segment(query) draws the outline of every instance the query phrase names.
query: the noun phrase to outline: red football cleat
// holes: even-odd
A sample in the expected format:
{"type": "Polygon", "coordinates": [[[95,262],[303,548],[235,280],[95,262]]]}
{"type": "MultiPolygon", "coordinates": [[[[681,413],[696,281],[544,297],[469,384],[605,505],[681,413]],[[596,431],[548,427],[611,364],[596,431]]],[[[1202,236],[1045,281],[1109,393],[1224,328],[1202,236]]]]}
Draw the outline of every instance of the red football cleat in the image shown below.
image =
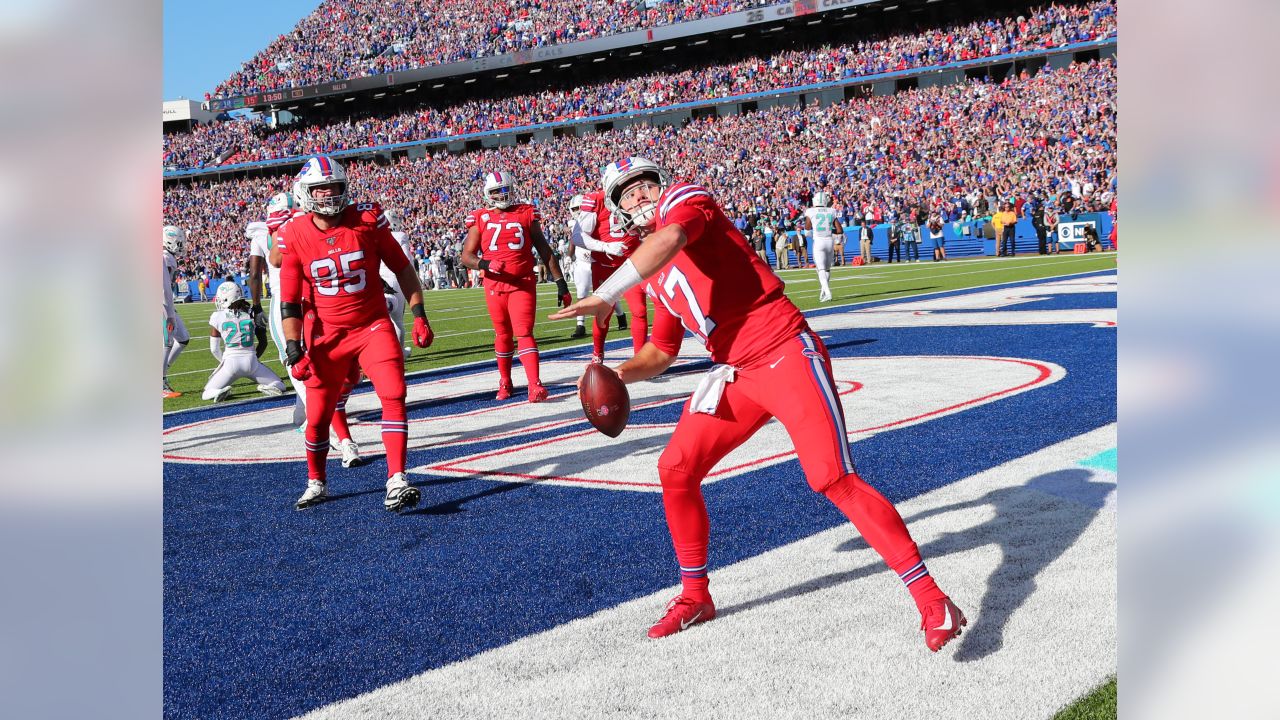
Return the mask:
{"type": "Polygon", "coordinates": [[[494,400],[502,401],[511,398],[511,387],[509,384],[501,383],[494,400]]]}
{"type": "Polygon", "coordinates": [[[539,384],[530,387],[529,391],[528,400],[531,403],[539,403],[548,399],[548,392],[544,385],[539,384]]]}
{"type": "Polygon", "coordinates": [[[967,625],[967,620],[961,610],[948,598],[931,603],[923,609],[921,628],[925,633],[925,643],[931,651],[936,652],[953,638],[961,634],[961,627],[967,625]]]}
{"type": "Polygon", "coordinates": [[[693,625],[711,620],[715,617],[715,608],[709,596],[705,602],[679,594],[669,602],[664,616],[648,630],[648,637],[653,638],[665,637],[684,630],[693,625]]]}

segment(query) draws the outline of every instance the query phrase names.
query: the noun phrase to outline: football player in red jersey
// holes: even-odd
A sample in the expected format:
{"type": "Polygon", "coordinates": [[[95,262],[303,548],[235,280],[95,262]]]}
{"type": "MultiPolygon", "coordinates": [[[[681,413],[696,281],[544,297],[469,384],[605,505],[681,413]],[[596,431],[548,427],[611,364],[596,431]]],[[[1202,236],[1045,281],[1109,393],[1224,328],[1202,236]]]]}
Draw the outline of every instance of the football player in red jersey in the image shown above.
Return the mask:
{"type": "Polygon", "coordinates": [[[277,233],[282,256],[281,277],[282,326],[286,344],[286,360],[293,376],[306,382],[308,488],[296,505],[301,510],[326,498],[325,463],[329,448],[328,427],[337,402],[356,362],[372,383],[382,405],[382,435],[389,467],[384,508],[393,512],[416,505],[421,493],[405,481],[405,458],[407,450],[407,420],[405,402],[404,356],[388,314],[377,272],[383,262],[394,271],[409,299],[414,319],[413,340],[418,347],[427,348],[434,338],[425,314],[418,278],[390,231],[388,222],[377,203],[350,204],[345,170],[323,154],[309,159],[295,180],[294,195],[305,214],[293,217],[277,233]],[[303,344],[303,296],[312,297],[314,317],[306,327],[307,343],[303,344]]]}
{"type": "Polygon", "coordinates": [[[566,307],[573,301],[558,262],[552,262],[552,251],[541,230],[539,211],[533,205],[515,200],[513,176],[503,171],[494,171],[485,176],[482,192],[485,207],[472,211],[466,218],[467,236],[461,258],[464,267],[483,272],[486,301],[495,332],[494,346],[500,378],[497,400],[509,399],[512,389],[511,371],[513,355],[521,360],[528,382],[528,402],[546,401],[548,393],[540,381],[538,345],[532,333],[536,308],[535,249],[555,280],[559,306],[566,307]]]}
{"type": "Polygon", "coordinates": [[[639,284],[656,300],[652,338],[635,357],[614,369],[625,383],[637,382],[663,373],[676,358],[686,328],[705,343],[715,364],[686,406],[658,465],[666,516],[682,578],[682,592],[668,604],[665,615],[648,630],[649,637],[664,637],[716,616],[708,588],[707,561],[710,522],[699,485],[713,466],[775,416],[788,430],[809,485],[834,503],[904,582],[921,614],[927,648],[936,652],[967,623],[960,610],[933,581],[897,509],[856,473],[849,447],[841,403],[836,393],[827,350],[795,305],[783,293],[783,285],[727,218],[706,188],[672,180],[664,170],[647,159],[634,157],[611,164],[604,172],[605,198],[622,229],[636,228],[644,237],[643,245],[593,295],[553,315],[554,320],[583,313],[605,318],[621,293],[639,284]]]}
{"type": "MultiPolygon", "coordinates": [[[[571,236],[573,244],[591,249],[591,271],[592,287],[598,287],[608,279],[639,246],[639,239],[636,234],[628,232],[617,226],[607,205],[602,190],[585,195],[579,210],[578,219],[571,236]]],[[[633,351],[637,353],[647,340],[648,330],[647,305],[643,289],[637,286],[623,295],[631,316],[630,330],[633,338],[633,351]]],[[[603,362],[604,346],[609,330],[607,317],[593,325],[593,362],[603,362]]],[[[627,327],[620,322],[620,328],[627,327]]]]}

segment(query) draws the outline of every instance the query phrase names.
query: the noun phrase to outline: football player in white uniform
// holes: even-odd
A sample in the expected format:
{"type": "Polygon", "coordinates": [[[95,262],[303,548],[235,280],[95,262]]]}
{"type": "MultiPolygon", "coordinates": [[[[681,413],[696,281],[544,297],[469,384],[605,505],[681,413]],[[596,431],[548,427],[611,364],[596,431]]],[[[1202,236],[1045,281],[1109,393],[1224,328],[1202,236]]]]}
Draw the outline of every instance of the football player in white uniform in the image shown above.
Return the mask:
{"type": "Polygon", "coordinates": [[[231,385],[239,378],[249,378],[256,381],[258,390],[268,396],[280,396],[284,391],[284,385],[277,375],[261,363],[254,351],[256,332],[255,323],[249,311],[250,306],[236,282],[223,282],[218,287],[215,297],[215,310],[210,317],[210,351],[219,363],[207,382],[202,396],[204,400],[223,401],[232,393],[231,385]]]}
{"type": "MultiPolygon", "coordinates": [[[[396,275],[384,262],[380,267],[379,273],[383,283],[389,313],[398,337],[403,345],[405,313],[407,301],[396,275]]],[[[384,209],[384,215],[388,221],[393,236],[412,266],[415,261],[407,234],[402,231],[399,221],[398,212],[391,209],[384,209]]],[[[409,346],[402,346],[405,358],[409,357],[411,350],[409,346]]]]}
{"type": "Polygon", "coordinates": [[[832,208],[828,194],[824,192],[816,192],[813,197],[813,206],[805,211],[803,216],[812,233],[812,246],[814,263],[821,288],[819,302],[827,302],[832,300],[832,296],[829,281],[834,258],[835,237],[843,235],[843,228],[838,220],[836,211],[832,208]]]}
{"type": "Polygon", "coordinates": [[[187,235],[183,229],[172,225],[167,225],[162,228],[162,263],[163,299],[165,316],[166,336],[162,382],[162,398],[177,398],[182,394],[174,391],[167,380],[168,369],[189,343],[190,337],[186,327],[174,306],[173,290],[174,276],[177,270],[177,259],[184,253],[187,235]]]}
{"type": "MultiPolygon", "coordinates": [[[[598,218],[595,212],[582,212],[581,207],[586,198],[579,193],[570,200],[570,212],[569,233],[571,241],[575,248],[573,280],[577,297],[580,301],[593,291],[591,251],[595,251],[618,256],[623,255],[623,243],[598,240],[592,236],[595,231],[598,218]]],[[[628,329],[627,314],[621,302],[614,309],[619,329],[628,329]]],[[[583,317],[579,315],[573,338],[586,336],[583,317]]]]}
{"type": "MultiPolygon", "coordinates": [[[[292,194],[281,192],[272,197],[267,206],[267,221],[249,223],[244,232],[251,242],[251,257],[265,258],[271,295],[271,300],[267,315],[271,337],[276,346],[281,364],[285,364],[285,345],[280,298],[280,268],[282,257],[280,249],[275,240],[275,233],[284,223],[303,212],[292,194]]],[[[340,396],[331,422],[332,438],[341,452],[343,466],[349,468],[363,464],[358,446],[351,438],[348,426],[345,403],[359,378],[355,377],[340,396]]],[[[306,422],[306,385],[287,374],[296,394],[292,424],[302,432],[306,422]]]]}

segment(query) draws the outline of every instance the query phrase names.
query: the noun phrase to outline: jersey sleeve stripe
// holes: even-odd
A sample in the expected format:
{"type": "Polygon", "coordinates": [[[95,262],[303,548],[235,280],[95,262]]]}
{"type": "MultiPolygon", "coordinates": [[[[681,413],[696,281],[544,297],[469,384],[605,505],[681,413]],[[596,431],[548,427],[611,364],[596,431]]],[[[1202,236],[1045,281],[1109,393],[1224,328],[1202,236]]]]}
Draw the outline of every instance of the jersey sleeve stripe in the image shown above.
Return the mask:
{"type": "Polygon", "coordinates": [[[675,192],[670,195],[660,208],[660,215],[664,217],[673,209],[677,206],[690,198],[698,196],[710,196],[709,192],[698,186],[689,185],[677,188],[675,192]]]}

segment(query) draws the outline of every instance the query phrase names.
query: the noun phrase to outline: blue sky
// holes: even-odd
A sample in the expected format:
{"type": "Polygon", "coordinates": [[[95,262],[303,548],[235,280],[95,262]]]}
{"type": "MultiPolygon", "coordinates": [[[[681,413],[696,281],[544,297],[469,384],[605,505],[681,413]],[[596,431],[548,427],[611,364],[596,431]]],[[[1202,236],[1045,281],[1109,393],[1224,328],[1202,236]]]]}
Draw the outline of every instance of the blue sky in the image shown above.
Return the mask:
{"type": "Polygon", "coordinates": [[[320,4],[319,0],[164,0],[163,39],[163,100],[177,99],[180,95],[198,101],[277,36],[291,30],[296,23],[320,4]]]}

